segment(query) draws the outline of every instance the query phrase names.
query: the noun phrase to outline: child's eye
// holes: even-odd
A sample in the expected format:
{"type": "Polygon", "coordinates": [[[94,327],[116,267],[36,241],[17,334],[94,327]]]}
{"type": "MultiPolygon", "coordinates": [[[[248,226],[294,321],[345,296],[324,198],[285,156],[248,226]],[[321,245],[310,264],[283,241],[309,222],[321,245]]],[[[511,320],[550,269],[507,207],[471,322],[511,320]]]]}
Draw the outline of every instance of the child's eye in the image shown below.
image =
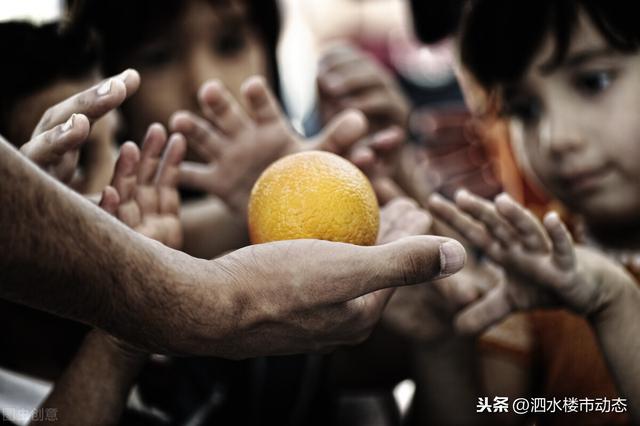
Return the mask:
{"type": "Polygon", "coordinates": [[[247,44],[242,29],[235,29],[231,31],[226,31],[221,34],[214,40],[213,47],[216,53],[220,55],[229,57],[234,55],[243,50],[247,44]]]}
{"type": "Polygon", "coordinates": [[[588,72],[579,74],[575,77],[574,82],[575,87],[584,94],[591,95],[595,95],[608,89],[614,81],[615,76],[613,72],[609,71],[596,71],[592,72],[588,72]]]}

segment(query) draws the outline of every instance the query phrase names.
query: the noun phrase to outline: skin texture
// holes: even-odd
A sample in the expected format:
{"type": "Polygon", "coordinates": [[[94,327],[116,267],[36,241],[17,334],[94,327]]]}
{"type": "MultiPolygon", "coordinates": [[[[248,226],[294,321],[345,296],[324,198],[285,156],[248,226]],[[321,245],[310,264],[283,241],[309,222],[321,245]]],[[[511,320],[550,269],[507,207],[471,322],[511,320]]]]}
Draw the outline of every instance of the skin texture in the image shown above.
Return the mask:
{"type": "Polygon", "coordinates": [[[8,189],[1,191],[2,212],[0,223],[3,256],[2,261],[1,293],[4,298],[96,326],[148,350],[157,352],[205,354],[234,358],[318,350],[364,339],[380,316],[391,291],[386,288],[422,282],[457,271],[464,263],[463,248],[457,243],[439,237],[414,237],[377,247],[363,247],[309,240],[292,241],[248,247],[212,261],[198,260],[141,236],[128,229],[88,202],[55,182],[21,158],[7,143],[1,145],[0,176],[8,189]],[[292,263],[290,253],[309,253],[292,263]]]}
{"type": "Polygon", "coordinates": [[[610,367],[623,395],[629,398],[631,415],[638,419],[640,390],[636,379],[638,371],[638,354],[633,348],[640,348],[640,339],[632,326],[640,319],[638,308],[640,301],[640,291],[633,277],[620,265],[596,251],[574,245],[570,235],[556,213],[547,214],[542,223],[531,213],[505,194],[499,195],[493,203],[462,190],[457,193],[454,204],[438,196],[433,196],[430,203],[431,211],[480,249],[494,262],[503,268],[507,278],[457,315],[456,326],[462,333],[477,333],[517,310],[562,306],[587,317],[594,328],[610,367]]]}
{"type": "MultiPolygon", "coordinates": [[[[154,124],[148,130],[140,151],[134,143],[128,142],[121,149],[111,183],[103,192],[100,206],[134,231],[179,250],[182,236],[179,219],[178,168],[186,151],[186,143],[182,135],[172,135],[169,139],[162,125],[154,124]]],[[[118,424],[131,388],[147,358],[147,354],[114,337],[96,329],[89,334],[72,362],[56,382],[54,389],[43,404],[41,408],[55,407],[58,413],[55,424],[82,424],[101,425],[118,424]]]]}
{"type": "MultiPolygon", "coordinates": [[[[58,409],[57,424],[83,424],[102,425],[117,424],[123,410],[128,395],[138,373],[146,360],[146,354],[123,342],[96,329],[86,339],[83,346],[46,401],[42,404],[42,408],[53,407],[58,409]]],[[[378,243],[389,243],[399,238],[416,234],[426,230],[430,217],[413,203],[405,199],[397,199],[381,210],[383,226],[378,243]]],[[[123,162],[123,156],[134,158],[133,151],[121,151],[119,164],[123,162]]],[[[164,235],[161,222],[155,222],[156,235],[164,235]]],[[[118,178],[114,177],[114,186],[118,186],[118,178]]],[[[164,157],[172,157],[171,153],[166,152],[164,157]]]]}

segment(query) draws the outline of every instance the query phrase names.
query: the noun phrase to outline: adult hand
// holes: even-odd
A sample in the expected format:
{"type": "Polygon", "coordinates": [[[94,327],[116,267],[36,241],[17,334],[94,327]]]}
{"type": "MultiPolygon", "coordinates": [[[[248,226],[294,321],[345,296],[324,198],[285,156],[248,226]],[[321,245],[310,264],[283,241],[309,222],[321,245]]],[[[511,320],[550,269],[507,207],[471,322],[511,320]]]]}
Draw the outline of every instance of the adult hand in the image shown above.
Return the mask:
{"type": "Polygon", "coordinates": [[[453,240],[438,237],[423,236],[404,238],[385,245],[367,247],[313,240],[284,241],[247,247],[213,261],[200,263],[208,267],[189,268],[184,278],[191,284],[179,290],[182,296],[174,300],[181,309],[181,334],[164,337],[173,347],[184,352],[198,354],[215,353],[224,357],[239,358],[263,355],[287,354],[331,349],[339,345],[359,343],[366,339],[381,315],[394,287],[422,283],[445,277],[459,270],[464,263],[465,256],[463,247],[453,240]]]}

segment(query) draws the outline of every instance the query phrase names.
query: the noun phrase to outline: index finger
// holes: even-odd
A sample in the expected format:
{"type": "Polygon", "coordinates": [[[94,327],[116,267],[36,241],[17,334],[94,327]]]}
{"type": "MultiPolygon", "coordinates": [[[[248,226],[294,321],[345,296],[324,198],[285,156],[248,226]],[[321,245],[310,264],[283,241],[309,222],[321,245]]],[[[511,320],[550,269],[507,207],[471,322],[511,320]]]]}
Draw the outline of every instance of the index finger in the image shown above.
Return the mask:
{"type": "Polygon", "coordinates": [[[128,69],[120,74],[104,80],[98,84],[63,101],[49,108],[38,123],[33,133],[32,138],[66,121],[68,117],[75,113],[84,114],[92,123],[122,104],[123,101],[137,91],[140,83],[140,78],[136,70],[128,69]]]}

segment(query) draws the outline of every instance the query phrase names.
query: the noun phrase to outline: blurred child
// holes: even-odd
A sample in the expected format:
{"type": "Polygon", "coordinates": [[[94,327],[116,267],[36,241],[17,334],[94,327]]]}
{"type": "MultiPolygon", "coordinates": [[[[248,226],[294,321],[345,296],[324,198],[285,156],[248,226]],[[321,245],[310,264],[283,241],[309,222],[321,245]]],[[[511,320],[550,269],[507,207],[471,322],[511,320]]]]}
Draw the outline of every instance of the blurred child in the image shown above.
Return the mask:
{"type": "MultiPolygon", "coordinates": [[[[617,394],[607,370],[607,365],[621,394],[628,399],[629,410],[637,422],[640,417],[640,388],[637,351],[640,339],[633,326],[640,316],[640,291],[637,287],[637,263],[640,246],[638,210],[640,206],[640,177],[636,163],[639,154],[640,126],[636,117],[640,112],[640,33],[632,17],[634,7],[624,3],[577,1],[541,2],[476,1],[468,4],[460,39],[461,60],[481,85],[496,95],[502,111],[510,122],[511,138],[523,169],[579,218],[572,224],[576,245],[555,212],[547,215],[542,222],[507,196],[499,196],[493,204],[463,191],[456,195],[456,206],[436,196],[430,201],[432,211],[476,245],[506,272],[506,284],[499,284],[457,317],[458,329],[476,333],[515,310],[562,305],[574,313],[544,312],[531,314],[537,350],[534,356],[542,375],[533,383],[540,396],[550,398],[616,398],[617,394]]],[[[629,424],[624,408],[607,412],[536,414],[541,424],[629,424]]]]}

